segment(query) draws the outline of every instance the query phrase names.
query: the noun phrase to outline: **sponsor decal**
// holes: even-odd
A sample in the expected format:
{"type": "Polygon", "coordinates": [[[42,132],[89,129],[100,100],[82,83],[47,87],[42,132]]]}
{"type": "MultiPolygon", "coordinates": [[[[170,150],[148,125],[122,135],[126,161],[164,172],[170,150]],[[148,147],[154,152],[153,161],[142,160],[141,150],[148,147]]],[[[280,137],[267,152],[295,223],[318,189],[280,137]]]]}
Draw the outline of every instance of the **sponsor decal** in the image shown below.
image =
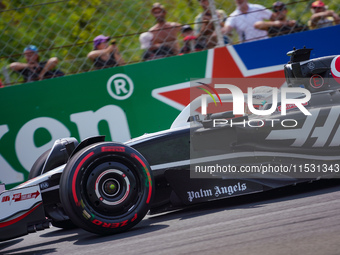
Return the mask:
{"type": "Polygon", "coordinates": [[[49,188],[49,183],[47,182],[43,182],[39,185],[41,190],[45,190],[45,189],[49,188]]]}
{"type": "Polygon", "coordinates": [[[320,114],[320,109],[311,109],[312,115],[307,116],[302,127],[300,128],[285,130],[272,130],[266,138],[266,140],[293,140],[291,146],[298,147],[302,147],[308,142],[312,144],[312,147],[324,147],[327,143],[327,146],[331,147],[340,146],[340,126],[335,125],[340,115],[340,106],[335,106],[330,109],[328,113],[325,121],[321,127],[322,123],[318,123],[317,121],[320,114]],[[328,144],[327,141],[331,141],[328,144]]]}
{"type": "Polygon", "coordinates": [[[307,65],[310,70],[313,70],[315,67],[315,65],[313,61],[310,61],[307,65]]]}
{"type": "Polygon", "coordinates": [[[339,83],[340,83],[340,56],[337,56],[336,58],[335,56],[331,63],[331,73],[334,79],[339,83]]]}
{"type": "Polygon", "coordinates": [[[106,228],[118,228],[126,226],[130,223],[134,221],[137,217],[137,212],[132,219],[127,220],[120,222],[115,223],[111,223],[103,222],[97,219],[93,219],[92,222],[93,224],[106,228]]]}
{"type": "Polygon", "coordinates": [[[215,185],[212,189],[201,189],[197,191],[187,191],[188,199],[189,202],[193,202],[195,200],[205,198],[215,198],[231,196],[235,195],[239,193],[247,190],[247,186],[246,183],[243,183],[239,182],[234,185],[222,186],[215,185]]]}
{"type": "MultiPolygon", "coordinates": [[[[262,67],[253,68],[249,69],[247,66],[249,65],[249,58],[245,57],[241,58],[232,45],[225,47],[217,48],[208,52],[206,71],[204,78],[224,78],[228,77],[237,78],[284,78],[284,74],[282,65],[277,65],[262,67]]],[[[179,110],[183,110],[190,102],[190,82],[180,82],[182,83],[173,84],[155,89],[152,92],[152,96],[158,100],[179,110]]],[[[281,87],[285,80],[276,79],[270,86],[275,87],[281,87]]],[[[237,84],[243,91],[246,91],[246,84],[241,85],[237,84]]],[[[262,61],[255,61],[254,63],[260,64],[262,61]]],[[[285,62],[282,62],[283,65],[285,62]]]]}
{"type": "Polygon", "coordinates": [[[3,197],[1,202],[3,203],[4,202],[9,202],[10,200],[10,196],[5,196],[3,197]]]}
{"type": "Polygon", "coordinates": [[[36,192],[27,194],[17,193],[19,194],[14,194],[13,197],[14,202],[22,201],[24,200],[37,198],[40,194],[41,193],[37,190],[36,192]]]}
{"type": "Polygon", "coordinates": [[[125,147],[115,146],[106,146],[101,148],[102,152],[125,152],[125,147]]]}
{"type": "MultiPolygon", "coordinates": [[[[33,199],[37,198],[40,194],[41,193],[37,190],[36,192],[26,194],[18,193],[13,195],[12,199],[14,202],[25,201],[23,200],[33,199]]],[[[11,200],[10,197],[11,196],[4,196],[1,201],[2,202],[9,202],[11,200]]]]}
{"type": "Polygon", "coordinates": [[[125,74],[121,73],[119,73],[110,77],[107,83],[107,90],[110,96],[117,100],[124,100],[129,98],[132,94],[134,89],[134,85],[130,77],[125,74]]]}
{"type": "Polygon", "coordinates": [[[86,219],[90,219],[91,217],[91,216],[84,208],[82,216],[83,215],[86,219]]]}
{"type": "MultiPolygon", "coordinates": [[[[290,110],[298,107],[294,104],[287,104],[286,106],[286,110],[290,110]]],[[[281,105],[277,107],[277,109],[280,113],[281,112],[281,105]]],[[[308,104],[308,102],[306,102],[301,104],[304,106],[307,106],[308,104]]]]}
{"type": "Polygon", "coordinates": [[[310,84],[313,88],[317,89],[321,88],[324,84],[324,78],[321,76],[317,74],[313,75],[310,79],[310,84]]]}

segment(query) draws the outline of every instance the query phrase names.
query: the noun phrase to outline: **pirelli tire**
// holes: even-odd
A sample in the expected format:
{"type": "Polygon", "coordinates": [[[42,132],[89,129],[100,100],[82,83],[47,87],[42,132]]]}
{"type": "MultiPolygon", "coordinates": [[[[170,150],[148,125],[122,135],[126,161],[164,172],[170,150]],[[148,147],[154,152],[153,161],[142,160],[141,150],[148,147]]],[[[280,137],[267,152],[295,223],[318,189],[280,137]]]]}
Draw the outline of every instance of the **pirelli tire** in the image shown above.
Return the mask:
{"type": "MultiPolygon", "coordinates": [[[[48,156],[51,150],[52,149],[49,149],[42,154],[39,157],[34,163],[30,170],[28,177],[28,181],[29,180],[41,175],[42,173],[43,167],[48,156]]],[[[60,163],[61,166],[64,163],[60,163]]],[[[51,170],[50,168],[49,170],[51,170]]]]}
{"type": "Polygon", "coordinates": [[[142,220],[148,211],[154,194],[153,176],[150,167],[144,157],[136,150],[123,144],[111,142],[101,142],[89,146],[76,153],[68,162],[61,176],[59,192],[62,204],[67,214],[74,223],[80,227],[90,232],[103,235],[113,234],[125,231],[134,226],[142,220]]]}
{"type": "MultiPolygon", "coordinates": [[[[29,180],[34,178],[43,174],[43,168],[46,161],[50,153],[51,149],[49,149],[39,156],[39,157],[35,162],[30,170],[28,177],[29,180]]],[[[50,215],[47,216],[52,219],[51,220],[51,224],[56,227],[64,229],[72,229],[77,227],[72,223],[72,221],[68,219],[69,220],[58,221],[55,219],[50,215]]],[[[58,161],[54,161],[55,166],[60,166],[66,163],[59,158],[58,157],[58,161]]],[[[60,214],[63,214],[63,209],[56,206],[53,210],[56,211],[61,211],[60,214]]],[[[51,170],[53,169],[45,169],[45,173],[51,170]]],[[[45,212],[47,210],[48,212],[49,208],[45,208],[45,212]]]]}

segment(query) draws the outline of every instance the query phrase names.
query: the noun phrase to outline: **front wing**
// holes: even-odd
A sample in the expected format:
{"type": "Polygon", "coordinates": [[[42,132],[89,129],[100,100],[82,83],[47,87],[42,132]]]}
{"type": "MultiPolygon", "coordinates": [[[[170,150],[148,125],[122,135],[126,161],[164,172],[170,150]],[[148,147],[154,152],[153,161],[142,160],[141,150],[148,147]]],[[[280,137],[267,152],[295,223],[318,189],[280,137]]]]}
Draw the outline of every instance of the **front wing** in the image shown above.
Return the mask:
{"type": "Polygon", "coordinates": [[[28,187],[20,188],[7,191],[3,191],[0,195],[0,206],[1,210],[0,215],[0,241],[7,240],[34,232],[38,230],[42,230],[49,227],[49,223],[45,216],[40,188],[38,185],[28,187]]]}

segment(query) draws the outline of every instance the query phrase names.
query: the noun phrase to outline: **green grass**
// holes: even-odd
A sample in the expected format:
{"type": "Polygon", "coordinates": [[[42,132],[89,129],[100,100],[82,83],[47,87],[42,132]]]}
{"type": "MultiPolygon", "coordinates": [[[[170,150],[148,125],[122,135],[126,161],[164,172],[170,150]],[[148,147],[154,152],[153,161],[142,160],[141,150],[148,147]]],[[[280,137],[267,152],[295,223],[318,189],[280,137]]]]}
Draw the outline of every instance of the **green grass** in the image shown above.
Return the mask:
{"type": "MultiPolygon", "coordinates": [[[[126,62],[131,63],[140,62],[142,53],[138,37],[140,33],[147,31],[155,22],[150,13],[150,8],[155,1],[126,0],[122,1],[114,0],[93,0],[81,1],[71,0],[67,1],[33,0],[12,0],[3,3],[0,22],[0,69],[4,68],[10,63],[16,61],[24,61],[21,50],[29,44],[36,44],[40,50],[40,55],[43,60],[55,56],[60,60],[58,67],[68,74],[86,71],[91,69],[92,63],[86,59],[87,53],[92,50],[92,41],[95,36],[103,34],[117,38],[117,44],[126,62]],[[28,6],[30,7],[14,10],[15,8],[28,6]]],[[[197,0],[169,0],[164,3],[167,10],[167,20],[187,24],[193,23],[196,15],[202,11],[197,0]]],[[[288,5],[290,18],[298,20],[302,23],[306,24],[310,15],[309,6],[312,1],[299,1],[288,5]]],[[[215,0],[217,9],[223,9],[228,15],[236,8],[233,0],[215,0]]],[[[265,5],[269,9],[273,1],[261,0],[249,2],[265,5]]],[[[340,3],[334,1],[328,5],[332,9],[339,11],[340,3]]],[[[11,72],[11,81],[20,81],[21,77],[11,72]]],[[[1,72],[0,79],[5,80],[1,72]]]]}

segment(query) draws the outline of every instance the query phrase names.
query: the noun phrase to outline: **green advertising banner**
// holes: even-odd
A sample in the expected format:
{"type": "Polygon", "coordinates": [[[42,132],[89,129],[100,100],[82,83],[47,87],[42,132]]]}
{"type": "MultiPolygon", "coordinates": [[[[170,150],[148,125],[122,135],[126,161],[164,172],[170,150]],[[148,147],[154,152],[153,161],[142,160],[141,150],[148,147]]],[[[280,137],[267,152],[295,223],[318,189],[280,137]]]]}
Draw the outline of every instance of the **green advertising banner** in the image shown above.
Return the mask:
{"type": "Polygon", "coordinates": [[[205,74],[208,51],[181,56],[84,73],[3,88],[0,92],[0,102],[2,110],[0,121],[0,183],[6,183],[6,188],[10,188],[26,180],[30,169],[34,162],[42,153],[51,148],[55,140],[64,137],[74,137],[79,141],[91,136],[100,135],[105,135],[107,140],[123,142],[140,135],[169,128],[186,101],[185,94],[177,95],[175,91],[189,84],[191,77],[203,78],[205,74]],[[172,97],[179,100],[171,100],[172,97]]]}
{"type": "MultiPolygon", "coordinates": [[[[270,86],[281,86],[284,82],[283,66],[290,60],[286,53],[295,47],[302,48],[306,45],[314,49],[311,54],[311,58],[315,58],[330,55],[340,55],[336,40],[332,40],[335,34],[339,34],[340,25],[327,28],[309,31],[236,45],[229,45],[199,52],[91,72],[7,87],[0,89],[0,105],[2,110],[0,120],[0,183],[7,183],[6,188],[10,188],[26,180],[31,167],[37,158],[47,150],[51,148],[55,140],[66,137],[74,137],[79,141],[91,136],[105,135],[107,141],[117,141],[124,142],[137,136],[170,128],[172,123],[183,108],[190,103],[190,81],[194,79],[207,78],[282,78],[282,83],[270,86]],[[325,40],[315,40],[315,38],[327,38],[327,47],[323,46],[325,40]]],[[[258,86],[266,84],[236,84],[245,94],[249,86],[258,86]]]]}

